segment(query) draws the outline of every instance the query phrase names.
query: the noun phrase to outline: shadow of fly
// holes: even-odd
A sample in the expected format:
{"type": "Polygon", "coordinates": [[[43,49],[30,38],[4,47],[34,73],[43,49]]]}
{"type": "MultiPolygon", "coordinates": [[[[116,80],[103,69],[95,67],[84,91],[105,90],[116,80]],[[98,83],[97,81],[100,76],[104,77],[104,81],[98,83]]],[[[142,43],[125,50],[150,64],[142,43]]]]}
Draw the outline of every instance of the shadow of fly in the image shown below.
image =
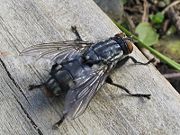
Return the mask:
{"type": "Polygon", "coordinates": [[[63,114],[60,120],[53,125],[53,129],[57,129],[61,124],[67,117],[73,119],[78,117],[84,112],[87,107],[89,103],[101,86],[105,83],[115,86],[123,90],[131,96],[138,97],[142,97],[150,99],[150,94],[135,94],[131,93],[128,89],[118,84],[114,83],[110,76],[110,73],[113,69],[121,67],[124,64],[130,59],[136,64],[145,65],[149,64],[149,63],[154,60],[150,60],[146,63],[139,62],[134,58],[128,55],[133,51],[133,46],[131,40],[121,33],[119,33],[114,36],[107,39],[107,40],[96,43],[92,43],[87,41],[83,41],[75,26],[71,27],[72,32],[76,35],[77,39],[73,40],[63,41],[38,44],[25,49],[21,53],[21,55],[27,55],[38,56],[38,59],[43,57],[46,58],[50,58],[54,63],[52,66],[49,77],[46,81],[41,84],[37,85],[30,85],[29,90],[42,87],[44,88],[47,96],[60,96],[61,92],[66,92],[64,109],[63,114]]]}

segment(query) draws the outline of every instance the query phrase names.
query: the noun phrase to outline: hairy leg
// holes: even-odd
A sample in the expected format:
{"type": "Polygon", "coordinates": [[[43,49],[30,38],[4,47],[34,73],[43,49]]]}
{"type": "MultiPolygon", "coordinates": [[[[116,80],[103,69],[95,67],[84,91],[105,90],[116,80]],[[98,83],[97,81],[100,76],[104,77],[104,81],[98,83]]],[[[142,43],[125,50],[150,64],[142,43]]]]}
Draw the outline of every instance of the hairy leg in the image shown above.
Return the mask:
{"type": "Polygon", "coordinates": [[[138,94],[140,93],[133,94],[126,88],[125,87],[115,83],[113,81],[110,77],[109,75],[106,80],[106,84],[107,83],[111,85],[115,86],[123,90],[131,96],[138,97],[143,97],[149,99],[150,99],[150,96],[152,95],[148,94],[138,94]]]}

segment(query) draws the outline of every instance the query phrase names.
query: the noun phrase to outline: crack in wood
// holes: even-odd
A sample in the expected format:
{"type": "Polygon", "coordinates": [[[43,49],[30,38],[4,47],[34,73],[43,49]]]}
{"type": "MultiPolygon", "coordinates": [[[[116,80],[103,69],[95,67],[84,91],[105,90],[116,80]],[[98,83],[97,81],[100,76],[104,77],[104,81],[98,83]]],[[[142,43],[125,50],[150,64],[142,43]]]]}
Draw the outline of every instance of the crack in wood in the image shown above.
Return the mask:
{"type": "MultiPolygon", "coordinates": [[[[31,117],[30,116],[23,106],[20,102],[15,95],[13,95],[17,102],[20,106],[24,113],[30,121],[32,125],[35,129],[35,131],[36,129],[39,135],[43,135],[43,134],[39,128],[38,130],[38,127],[31,117]]],[[[27,98],[20,87],[12,76],[10,72],[8,70],[5,64],[1,58],[0,61],[0,62],[4,68],[4,69],[6,72],[8,76],[12,82],[19,90],[24,97],[27,101],[29,103],[28,99],[27,98]]],[[[14,90],[13,92],[15,93],[14,90]]]]}
{"type": "Polygon", "coordinates": [[[37,131],[39,135],[43,135],[42,131],[39,129],[37,125],[33,120],[26,110],[21,103],[17,98],[15,95],[14,97],[16,101],[20,106],[24,113],[30,121],[35,130],[37,130],[37,131]]]}
{"type": "Polygon", "coordinates": [[[0,57],[0,62],[4,68],[8,76],[13,83],[19,90],[24,97],[27,101],[29,104],[29,102],[26,96],[21,88],[16,82],[14,78],[13,78],[11,74],[8,70],[5,64],[1,58],[0,57]]]}
{"type": "MultiPolygon", "coordinates": [[[[30,116],[23,106],[17,98],[15,95],[14,98],[15,98],[17,102],[20,106],[24,113],[30,121],[32,125],[35,129],[35,131],[36,129],[39,135],[43,135],[43,134],[39,128],[38,130],[38,127],[31,117],[30,116]]],[[[24,96],[27,101],[29,100],[27,98],[20,87],[16,82],[15,80],[10,73],[7,68],[5,64],[1,58],[0,61],[0,62],[4,68],[8,76],[13,83],[19,90],[23,96],[24,96]]]]}

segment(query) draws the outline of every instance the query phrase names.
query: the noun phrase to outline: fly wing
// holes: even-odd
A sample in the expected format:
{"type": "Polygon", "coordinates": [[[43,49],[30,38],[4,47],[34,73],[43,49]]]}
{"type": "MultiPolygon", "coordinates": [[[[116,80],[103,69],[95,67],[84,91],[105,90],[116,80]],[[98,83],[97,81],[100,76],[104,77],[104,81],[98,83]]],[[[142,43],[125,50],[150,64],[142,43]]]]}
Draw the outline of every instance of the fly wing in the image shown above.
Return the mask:
{"type": "Polygon", "coordinates": [[[20,54],[20,55],[31,56],[37,57],[37,59],[43,58],[47,58],[52,60],[56,60],[57,58],[61,58],[62,60],[75,55],[84,51],[84,50],[92,45],[93,44],[87,41],[67,40],[69,41],[52,42],[39,44],[31,46],[23,50],[20,54]]]}
{"type": "Polygon", "coordinates": [[[66,116],[72,119],[73,119],[79,116],[84,112],[88,105],[91,100],[98,90],[103,84],[107,76],[104,70],[100,70],[99,72],[94,72],[94,73],[90,75],[85,78],[83,78],[84,82],[83,82],[78,86],[74,88],[69,90],[66,96],[65,103],[64,115],[65,113],[66,115],[66,116]]]}

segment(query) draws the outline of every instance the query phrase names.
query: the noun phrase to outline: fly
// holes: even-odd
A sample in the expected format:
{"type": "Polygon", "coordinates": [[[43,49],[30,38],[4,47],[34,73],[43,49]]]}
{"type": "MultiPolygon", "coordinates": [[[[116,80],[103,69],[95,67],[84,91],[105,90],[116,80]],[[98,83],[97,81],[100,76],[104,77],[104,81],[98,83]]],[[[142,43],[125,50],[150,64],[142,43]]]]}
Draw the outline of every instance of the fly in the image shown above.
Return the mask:
{"type": "Polygon", "coordinates": [[[57,122],[53,125],[53,129],[59,127],[64,120],[64,119],[68,117],[72,119],[76,118],[84,112],[87,107],[89,103],[96,93],[104,83],[107,83],[122,89],[131,96],[142,97],[150,99],[151,94],[133,94],[126,88],[118,84],[114,83],[110,76],[110,72],[114,69],[120,67],[130,59],[135,63],[142,65],[146,65],[153,61],[153,59],[145,63],[139,62],[134,58],[128,55],[133,51],[133,46],[129,38],[124,37],[123,34],[117,34],[113,37],[111,37],[107,40],[96,43],[92,43],[87,41],[83,41],[75,26],[71,28],[73,33],[74,32],[77,38],[76,40],[72,40],[57,42],[44,43],[32,46],[26,49],[21,52],[22,55],[34,55],[39,57],[37,58],[50,58],[54,63],[51,69],[49,77],[45,82],[39,85],[30,85],[29,90],[32,90],[36,88],[44,87],[45,91],[48,96],[60,96],[61,92],[66,92],[64,109],[62,118],[57,122]]]}

